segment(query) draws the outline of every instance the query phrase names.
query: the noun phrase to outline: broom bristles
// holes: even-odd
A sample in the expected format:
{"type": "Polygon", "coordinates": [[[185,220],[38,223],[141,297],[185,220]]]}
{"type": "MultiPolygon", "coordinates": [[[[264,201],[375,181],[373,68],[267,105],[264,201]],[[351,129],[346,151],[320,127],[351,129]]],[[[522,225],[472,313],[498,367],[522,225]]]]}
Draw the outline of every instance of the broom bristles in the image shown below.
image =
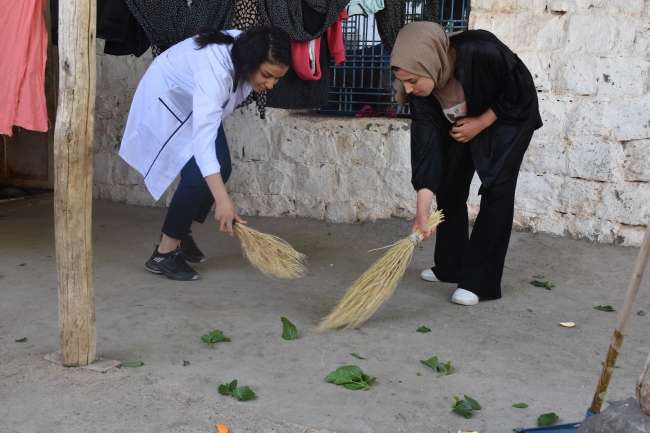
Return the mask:
{"type": "Polygon", "coordinates": [[[265,274],[271,276],[290,279],[302,276],[306,270],[304,263],[306,259],[306,255],[298,252],[292,248],[290,244],[278,237],[260,232],[245,225],[236,223],[232,226],[239,238],[241,243],[244,256],[251,264],[265,274]]]}
{"type": "MultiPolygon", "coordinates": [[[[315,331],[322,331],[340,328],[356,328],[365,322],[376,312],[379,307],[391,297],[395,289],[402,278],[411,259],[415,246],[422,241],[424,234],[418,229],[415,233],[397,243],[354,282],[334,309],[321,323],[315,331]]],[[[429,231],[443,221],[442,212],[436,210],[430,215],[427,225],[429,231]]]]}

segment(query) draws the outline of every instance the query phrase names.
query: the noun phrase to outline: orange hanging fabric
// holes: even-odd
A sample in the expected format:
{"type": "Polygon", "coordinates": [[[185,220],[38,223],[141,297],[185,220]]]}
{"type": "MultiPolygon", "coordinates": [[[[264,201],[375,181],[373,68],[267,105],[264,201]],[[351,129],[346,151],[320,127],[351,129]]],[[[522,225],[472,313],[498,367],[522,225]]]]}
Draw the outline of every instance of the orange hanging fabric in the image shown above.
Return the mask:
{"type": "Polygon", "coordinates": [[[48,121],[45,94],[45,68],[47,56],[47,33],[45,17],[46,0],[22,0],[18,1],[0,1],[0,29],[2,29],[2,42],[0,46],[0,74],[3,82],[0,86],[0,134],[12,136],[12,125],[31,130],[44,132],[48,130],[48,121]]]}

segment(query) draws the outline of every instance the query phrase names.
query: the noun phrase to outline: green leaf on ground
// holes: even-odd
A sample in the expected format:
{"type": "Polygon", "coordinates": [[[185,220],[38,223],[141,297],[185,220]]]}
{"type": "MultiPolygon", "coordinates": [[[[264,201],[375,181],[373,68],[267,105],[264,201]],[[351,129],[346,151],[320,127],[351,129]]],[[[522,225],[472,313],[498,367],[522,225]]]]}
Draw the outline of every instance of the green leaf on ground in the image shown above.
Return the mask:
{"type": "Polygon", "coordinates": [[[536,279],[543,279],[546,277],[543,275],[537,274],[539,275],[534,275],[533,278],[536,279]]]}
{"type": "Polygon", "coordinates": [[[455,402],[452,406],[453,411],[459,414],[465,418],[468,419],[472,418],[472,414],[471,412],[473,409],[469,402],[464,399],[462,400],[458,399],[458,397],[454,396],[455,402]]]}
{"type": "Polygon", "coordinates": [[[444,368],[444,375],[447,375],[451,373],[451,361],[450,361],[445,364],[442,364],[444,368]]]}
{"type": "Polygon", "coordinates": [[[249,400],[255,397],[255,393],[247,386],[243,386],[235,389],[231,392],[231,395],[236,398],[240,401],[244,401],[249,400]]]}
{"type": "Polygon", "coordinates": [[[556,287],[553,283],[540,281],[536,280],[534,280],[529,283],[536,287],[542,287],[548,289],[546,290],[551,290],[556,287]]]}
{"type": "Polygon", "coordinates": [[[236,398],[240,401],[245,401],[255,397],[256,394],[247,386],[236,387],[238,382],[236,379],[227,384],[221,384],[218,388],[218,392],[222,395],[230,395],[236,398]]]}
{"type": "Polygon", "coordinates": [[[207,346],[214,349],[214,344],[222,342],[228,342],[232,340],[224,336],[223,331],[215,330],[207,334],[205,334],[200,337],[202,342],[207,346]]]}
{"type": "Polygon", "coordinates": [[[517,428],[513,428],[512,431],[515,432],[519,431],[520,430],[524,429],[524,427],[521,427],[517,428]]]}
{"type": "Polygon", "coordinates": [[[353,356],[358,359],[363,360],[367,358],[363,357],[356,353],[350,353],[351,356],[353,356]]]}
{"type": "Polygon", "coordinates": [[[559,416],[552,412],[540,415],[538,419],[538,426],[542,427],[543,426],[549,426],[555,423],[555,422],[559,417],[559,416]]]}
{"type": "Polygon", "coordinates": [[[420,360],[421,363],[430,367],[435,371],[438,372],[438,371],[442,371],[439,367],[439,361],[437,356],[435,356],[427,360],[420,360]]]}
{"type": "Polygon", "coordinates": [[[464,395],[466,401],[468,402],[472,409],[476,410],[480,410],[481,408],[481,407],[477,401],[471,398],[466,395],[464,395]]]}
{"type": "Polygon", "coordinates": [[[24,338],[16,339],[15,342],[22,343],[26,342],[28,341],[27,337],[22,337],[24,338]]]}
{"type": "Polygon", "coordinates": [[[283,329],[282,338],[286,340],[292,340],[296,338],[297,334],[297,330],[296,326],[291,323],[286,317],[281,317],[281,320],[283,324],[283,329]]]}
{"type": "Polygon", "coordinates": [[[642,310],[640,310],[636,313],[640,316],[645,316],[646,312],[642,310]]]}
{"type": "MultiPolygon", "coordinates": [[[[601,366],[604,366],[605,364],[605,362],[601,362],[601,366]]],[[[615,366],[612,368],[619,368],[619,366],[615,366]]]]}
{"type": "Polygon", "coordinates": [[[367,391],[372,384],[377,379],[374,377],[372,378],[365,374],[363,372],[358,366],[351,365],[340,367],[326,376],[325,380],[334,384],[343,386],[347,389],[354,390],[363,389],[367,391]]]}
{"type": "Polygon", "coordinates": [[[512,407],[517,408],[528,408],[528,405],[525,403],[516,403],[518,404],[513,404],[512,407]]]}
{"type": "Polygon", "coordinates": [[[127,362],[122,364],[123,367],[132,368],[137,368],[143,366],[144,364],[143,362],[138,360],[139,361],[135,361],[127,362]]]}
{"type": "Polygon", "coordinates": [[[428,328],[424,326],[420,326],[416,331],[422,333],[426,333],[431,332],[431,329],[428,328]]]}
{"type": "Polygon", "coordinates": [[[185,366],[183,367],[190,365],[190,362],[186,360],[183,360],[183,362],[182,366],[185,366]]]}
{"type": "Polygon", "coordinates": [[[26,266],[26,263],[22,263],[18,266],[26,266]]]}
{"type": "Polygon", "coordinates": [[[614,308],[610,305],[602,306],[599,305],[593,308],[596,309],[600,311],[611,312],[615,312],[614,308]]]}
{"type": "Polygon", "coordinates": [[[534,311],[531,309],[527,309],[528,312],[532,313],[534,311]]]}
{"type": "Polygon", "coordinates": [[[414,373],[417,375],[415,376],[422,376],[422,373],[418,372],[414,373]]]}

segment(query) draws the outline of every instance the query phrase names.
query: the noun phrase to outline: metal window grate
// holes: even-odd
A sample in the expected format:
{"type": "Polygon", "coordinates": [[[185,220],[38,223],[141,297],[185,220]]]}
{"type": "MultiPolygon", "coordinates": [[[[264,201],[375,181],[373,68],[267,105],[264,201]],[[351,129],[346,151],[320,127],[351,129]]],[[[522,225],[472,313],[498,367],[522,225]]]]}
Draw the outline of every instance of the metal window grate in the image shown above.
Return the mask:
{"type": "MultiPolygon", "coordinates": [[[[347,63],[337,67],[332,59],[331,81],[328,102],[319,112],[331,114],[354,115],[367,105],[376,113],[393,113],[401,115],[408,115],[408,106],[402,110],[393,99],[392,83],[395,78],[389,67],[390,57],[380,39],[374,15],[364,16],[356,15],[343,22],[343,36],[346,49],[347,63]]],[[[406,0],[405,22],[424,20],[426,10],[439,11],[439,22],[449,33],[467,29],[470,6],[470,0],[406,0]]]]}

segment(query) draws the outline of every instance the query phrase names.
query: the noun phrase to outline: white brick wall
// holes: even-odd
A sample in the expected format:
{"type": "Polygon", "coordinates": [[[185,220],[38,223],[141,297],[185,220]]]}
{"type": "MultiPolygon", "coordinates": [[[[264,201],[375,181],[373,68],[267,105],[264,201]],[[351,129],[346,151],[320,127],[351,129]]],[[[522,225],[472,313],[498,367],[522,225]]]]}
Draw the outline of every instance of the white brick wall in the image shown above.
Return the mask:
{"type": "MultiPolygon", "coordinates": [[[[516,199],[515,226],[523,229],[624,245],[639,245],[650,213],[650,7],[648,0],[473,0],[470,27],[489,29],[514,50],[530,69],[537,87],[544,127],[536,133],[522,166],[516,199]]],[[[325,117],[270,109],[266,121],[258,119],[253,108],[237,111],[225,123],[235,168],[229,186],[233,200],[242,214],[301,216],[344,222],[393,217],[412,217],[416,196],[410,184],[409,121],[401,119],[365,119],[325,117]]],[[[146,191],[140,175],[118,158],[117,151],[133,92],[150,61],[150,56],[139,59],[99,55],[95,166],[95,196],[140,205],[168,205],[174,186],[156,204],[146,191]]],[[[469,202],[472,216],[479,210],[478,181],[475,177],[469,202]]]]}

